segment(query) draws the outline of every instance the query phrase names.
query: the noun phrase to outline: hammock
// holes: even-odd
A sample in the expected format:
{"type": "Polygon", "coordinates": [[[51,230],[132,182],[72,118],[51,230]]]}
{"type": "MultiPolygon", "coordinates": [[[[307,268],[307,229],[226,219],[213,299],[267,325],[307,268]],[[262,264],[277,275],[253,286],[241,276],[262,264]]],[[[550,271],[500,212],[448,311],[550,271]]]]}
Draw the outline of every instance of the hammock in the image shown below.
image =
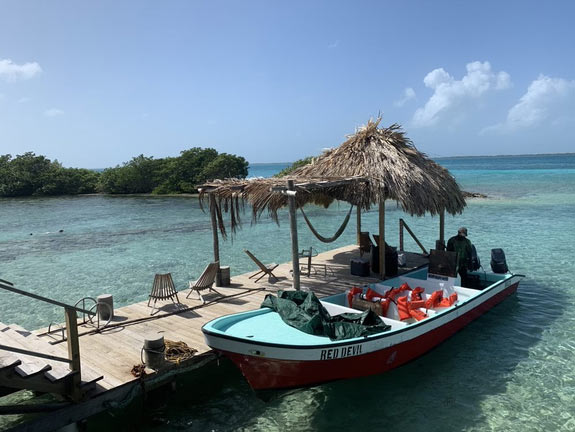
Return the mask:
{"type": "Polygon", "coordinates": [[[316,229],[312,225],[310,221],[304,211],[302,207],[299,208],[307,224],[312,232],[320,241],[325,243],[329,243],[333,242],[339,238],[344,231],[350,219],[351,213],[352,213],[353,205],[351,205],[347,215],[344,220],[341,226],[332,237],[327,238],[318,233],[316,229]]]}

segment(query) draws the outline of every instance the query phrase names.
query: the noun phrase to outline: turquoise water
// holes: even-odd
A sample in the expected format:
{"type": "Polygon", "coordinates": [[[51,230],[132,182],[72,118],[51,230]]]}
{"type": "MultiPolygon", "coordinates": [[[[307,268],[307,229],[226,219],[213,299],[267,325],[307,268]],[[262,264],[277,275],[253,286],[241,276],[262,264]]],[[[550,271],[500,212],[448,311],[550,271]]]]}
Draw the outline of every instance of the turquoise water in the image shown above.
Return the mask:
{"type": "MultiPolygon", "coordinates": [[[[286,394],[266,402],[256,397],[238,372],[225,361],[198,376],[188,377],[190,386],[146,400],[145,416],[138,405],[130,407],[139,413],[129,419],[104,417],[91,422],[94,431],[104,423],[123,430],[129,424],[148,430],[315,430],[462,431],[524,431],[575,430],[575,334],[575,291],[572,260],[575,225],[575,155],[552,156],[445,159],[437,160],[450,169],[465,190],[489,194],[490,199],[471,199],[463,215],[446,217],[446,234],[455,233],[459,225],[466,225],[484,265],[488,266],[490,248],[503,247],[511,271],[528,275],[516,294],[427,355],[399,369],[383,375],[323,385],[286,394]]],[[[171,272],[179,289],[199,274],[211,257],[211,230],[208,216],[201,211],[195,198],[113,197],[92,197],[8,199],[0,200],[0,278],[10,280],[21,288],[72,303],[84,296],[112,293],[117,306],[147,299],[155,272],[171,272]]],[[[243,228],[232,241],[221,245],[221,264],[230,265],[234,275],[255,269],[243,249],[248,248],[264,261],[284,262],[290,259],[289,226],[284,212],[279,226],[266,219],[253,226],[246,212],[243,228]]],[[[62,312],[37,302],[25,301],[10,293],[0,292],[0,321],[35,329],[63,319],[62,312]]],[[[386,232],[390,244],[397,244],[399,217],[403,217],[429,249],[438,235],[438,218],[409,218],[389,202],[387,207],[386,232]]],[[[349,209],[344,202],[329,209],[310,207],[307,213],[324,236],[333,233],[349,209]]],[[[300,247],[312,245],[320,251],[329,248],[315,239],[300,220],[300,247]]],[[[342,237],[331,248],[355,242],[355,227],[351,223],[342,237]]],[[[377,212],[364,214],[363,229],[377,232],[377,212]]],[[[278,167],[252,166],[249,175],[266,176],[278,167]]],[[[417,250],[417,245],[406,237],[406,249],[417,250]]]]}

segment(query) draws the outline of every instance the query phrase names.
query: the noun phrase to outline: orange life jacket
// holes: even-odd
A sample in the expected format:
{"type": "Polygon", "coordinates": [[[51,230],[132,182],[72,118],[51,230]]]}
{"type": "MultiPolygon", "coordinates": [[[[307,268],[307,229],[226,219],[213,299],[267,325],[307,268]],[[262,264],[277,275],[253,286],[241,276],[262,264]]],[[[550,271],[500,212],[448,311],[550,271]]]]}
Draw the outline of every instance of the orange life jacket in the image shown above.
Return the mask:
{"type": "Polygon", "coordinates": [[[442,290],[438,290],[438,291],[433,292],[431,296],[426,300],[425,307],[428,309],[433,308],[438,306],[441,301],[443,296],[443,292],[442,290]]]}
{"type": "Polygon", "coordinates": [[[413,301],[422,300],[422,295],[420,294],[424,293],[425,290],[421,287],[417,287],[411,291],[411,299],[412,303],[413,301]]]}
{"type": "Polygon", "coordinates": [[[443,298],[443,290],[439,290],[432,293],[430,298],[426,300],[426,304],[425,305],[427,309],[431,308],[440,307],[448,307],[453,305],[457,300],[457,295],[454,291],[448,298],[443,298]]]}
{"type": "Polygon", "coordinates": [[[407,290],[412,290],[406,282],[399,287],[397,288],[392,288],[385,293],[384,297],[387,298],[394,300],[397,295],[407,290]]]}
{"type": "Polygon", "coordinates": [[[355,287],[355,286],[351,288],[347,294],[347,298],[349,307],[351,308],[352,306],[352,302],[353,298],[356,294],[360,294],[363,293],[363,289],[359,287],[355,287]]]}
{"type": "Polygon", "coordinates": [[[457,293],[453,292],[449,297],[450,298],[443,298],[440,303],[439,306],[442,307],[449,307],[453,305],[457,300],[457,293]]]}
{"type": "Polygon", "coordinates": [[[415,318],[418,322],[419,321],[426,318],[428,316],[417,308],[422,307],[426,304],[423,301],[409,302],[407,296],[402,296],[397,299],[397,305],[399,317],[401,321],[411,318],[415,318]]]}
{"type": "Polygon", "coordinates": [[[370,288],[369,287],[365,295],[366,300],[373,301],[380,301],[385,296],[375,291],[370,288]]]}

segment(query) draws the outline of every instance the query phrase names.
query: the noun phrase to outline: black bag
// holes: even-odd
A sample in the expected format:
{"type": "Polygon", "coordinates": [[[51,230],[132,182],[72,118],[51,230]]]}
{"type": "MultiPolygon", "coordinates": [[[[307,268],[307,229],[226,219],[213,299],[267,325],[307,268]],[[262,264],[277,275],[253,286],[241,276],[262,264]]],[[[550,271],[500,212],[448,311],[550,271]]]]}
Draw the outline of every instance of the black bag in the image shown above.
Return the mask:
{"type": "Polygon", "coordinates": [[[470,271],[474,271],[478,270],[481,266],[480,260],[477,254],[477,252],[475,247],[472,243],[471,248],[471,256],[469,261],[468,268],[470,271]]]}
{"type": "Polygon", "coordinates": [[[494,273],[507,273],[508,269],[504,252],[501,248],[491,249],[491,268],[494,273]]]}

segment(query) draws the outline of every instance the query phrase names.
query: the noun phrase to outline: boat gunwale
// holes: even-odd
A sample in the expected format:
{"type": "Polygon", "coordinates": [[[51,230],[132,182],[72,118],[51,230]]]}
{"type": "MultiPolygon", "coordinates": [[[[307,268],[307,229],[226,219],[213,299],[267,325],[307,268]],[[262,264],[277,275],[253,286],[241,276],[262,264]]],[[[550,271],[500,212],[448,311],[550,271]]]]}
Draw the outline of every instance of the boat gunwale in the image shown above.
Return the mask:
{"type": "MultiPolygon", "coordinates": [[[[413,330],[432,322],[437,319],[443,318],[464,306],[469,305],[489,293],[502,284],[514,278],[518,278],[517,284],[526,275],[510,273],[507,277],[498,281],[481,291],[475,296],[460,304],[456,304],[449,308],[435,315],[401,328],[393,330],[365,336],[358,338],[354,338],[341,341],[334,341],[328,344],[301,345],[293,344],[282,344],[271,342],[266,342],[242,338],[212,331],[205,328],[210,324],[216,320],[213,320],[203,325],[201,331],[206,335],[252,345],[271,347],[286,349],[299,349],[304,350],[328,348],[337,347],[360,343],[369,342],[394,336],[404,332],[413,330]]],[[[216,319],[217,320],[238,314],[228,314],[216,319]]],[[[246,314],[255,310],[243,312],[242,314],[246,314]]]]}

